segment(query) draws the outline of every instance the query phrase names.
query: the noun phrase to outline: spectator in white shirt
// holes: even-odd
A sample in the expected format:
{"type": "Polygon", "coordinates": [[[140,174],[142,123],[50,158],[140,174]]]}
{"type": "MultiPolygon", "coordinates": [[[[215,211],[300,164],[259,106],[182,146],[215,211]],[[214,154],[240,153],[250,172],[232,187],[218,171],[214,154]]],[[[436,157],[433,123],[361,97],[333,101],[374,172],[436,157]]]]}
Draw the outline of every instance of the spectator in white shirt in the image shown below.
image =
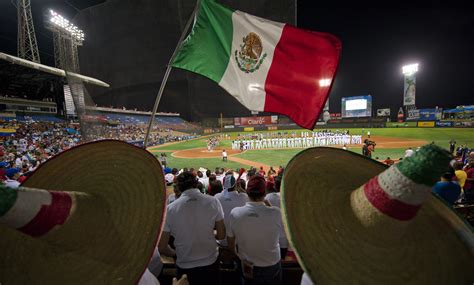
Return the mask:
{"type": "Polygon", "coordinates": [[[411,147],[409,148],[405,151],[405,158],[408,157],[412,156],[414,153],[413,149],[411,147]]]}
{"type": "MultiPolygon", "coordinates": [[[[224,188],[223,192],[217,194],[214,196],[218,199],[222,206],[224,214],[224,220],[226,228],[230,227],[229,226],[229,218],[231,210],[237,207],[241,207],[245,205],[249,200],[247,193],[240,193],[235,191],[236,181],[232,174],[227,174],[224,179],[224,188]]],[[[226,239],[220,242],[221,245],[226,246],[227,244],[226,239]]]]}
{"type": "Polygon", "coordinates": [[[250,201],[245,206],[235,208],[231,211],[229,225],[227,232],[228,247],[236,252],[241,261],[243,280],[243,284],[273,284],[278,285],[282,284],[282,275],[279,239],[283,227],[281,223],[281,213],[279,208],[265,205],[264,201],[265,193],[265,179],[259,175],[254,175],[248,182],[247,187],[247,191],[250,201]]]}
{"type": "Polygon", "coordinates": [[[204,177],[204,174],[200,171],[198,171],[197,174],[199,182],[201,182],[204,188],[204,189],[208,189],[209,183],[209,179],[208,177],[204,177]]]}
{"type": "Polygon", "coordinates": [[[169,256],[176,256],[177,275],[179,279],[183,274],[187,274],[190,284],[218,284],[219,280],[217,256],[218,258],[218,251],[216,239],[222,240],[225,236],[224,214],[220,202],[214,197],[203,194],[197,189],[198,179],[192,172],[186,171],[177,176],[177,186],[182,193],[179,199],[168,205],[165,223],[159,244],[159,252],[164,255],[169,256]],[[173,250],[168,244],[171,235],[175,238],[174,243],[176,250],[173,250]],[[214,228],[217,234],[214,236],[214,228]]]}

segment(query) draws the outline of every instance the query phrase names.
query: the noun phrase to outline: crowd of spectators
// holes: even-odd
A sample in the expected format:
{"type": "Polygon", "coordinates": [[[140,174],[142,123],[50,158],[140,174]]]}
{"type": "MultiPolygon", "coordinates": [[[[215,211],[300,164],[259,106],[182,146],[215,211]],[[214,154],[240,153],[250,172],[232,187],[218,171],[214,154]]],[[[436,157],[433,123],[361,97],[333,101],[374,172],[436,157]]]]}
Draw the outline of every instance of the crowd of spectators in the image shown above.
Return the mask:
{"type": "Polygon", "coordinates": [[[462,145],[457,148],[453,147],[453,139],[450,143],[450,151],[454,158],[451,162],[448,169],[433,188],[433,193],[434,193],[444,199],[449,205],[462,204],[469,204],[474,203],[474,149],[469,149],[466,145],[462,145]]]}
{"type": "MultiPolygon", "coordinates": [[[[12,133],[3,133],[0,137],[0,180],[10,186],[18,187],[21,182],[41,164],[53,156],[63,151],[82,143],[86,141],[81,133],[80,124],[76,122],[3,122],[0,128],[4,130],[16,130],[12,133]]],[[[87,125],[87,141],[102,139],[117,139],[141,146],[142,146],[146,131],[145,126],[141,126],[130,124],[122,125],[87,125]]],[[[184,135],[178,134],[169,128],[165,129],[155,128],[150,137],[150,145],[162,144],[168,142],[185,140],[196,137],[195,135],[184,135]]]]}
{"type": "Polygon", "coordinates": [[[190,284],[219,284],[219,267],[227,267],[236,269],[245,284],[282,284],[282,273],[281,260],[285,260],[288,250],[288,241],[283,226],[280,208],[280,189],[284,168],[280,167],[275,171],[272,167],[266,172],[263,167],[246,169],[228,170],[218,168],[211,170],[202,168],[198,169],[176,169],[164,168],[167,185],[172,186],[174,193],[168,196],[166,218],[158,248],[161,254],[175,258],[178,278],[186,274],[190,284]]]}

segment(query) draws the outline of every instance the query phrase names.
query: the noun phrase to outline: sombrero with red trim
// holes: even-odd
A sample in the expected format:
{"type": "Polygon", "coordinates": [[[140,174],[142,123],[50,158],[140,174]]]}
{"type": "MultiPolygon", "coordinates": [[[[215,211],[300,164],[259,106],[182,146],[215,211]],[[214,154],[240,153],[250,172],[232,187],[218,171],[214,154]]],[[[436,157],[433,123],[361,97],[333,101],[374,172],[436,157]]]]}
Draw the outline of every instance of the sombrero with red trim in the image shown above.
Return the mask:
{"type": "Polygon", "coordinates": [[[39,167],[24,183],[20,189],[0,188],[0,284],[133,284],[137,283],[145,269],[156,245],[165,206],[165,185],[161,167],[157,159],[149,152],[126,143],[118,141],[107,140],[82,145],[61,153],[39,167]]]}
{"type": "Polygon", "coordinates": [[[444,150],[434,145],[428,145],[420,149],[416,154],[389,168],[378,162],[348,151],[331,148],[313,148],[301,152],[292,159],[285,170],[282,187],[282,207],[287,233],[300,263],[315,284],[471,284],[474,280],[473,256],[474,250],[474,237],[472,228],[451,209],[431,193],[431,187],[445,171],[450,161],[450,155],[444,150]]]}

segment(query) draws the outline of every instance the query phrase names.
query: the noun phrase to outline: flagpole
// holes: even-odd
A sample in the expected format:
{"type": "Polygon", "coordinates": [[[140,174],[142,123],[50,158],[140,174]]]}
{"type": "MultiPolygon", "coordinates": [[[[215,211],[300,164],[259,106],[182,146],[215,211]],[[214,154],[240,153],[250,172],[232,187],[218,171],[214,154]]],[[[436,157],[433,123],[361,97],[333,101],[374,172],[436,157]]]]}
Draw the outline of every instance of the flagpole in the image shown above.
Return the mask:
{"type": "Polygon", "coordinates": [[[187,32],[193,20],[196,15],[199,8],[200,0],[197,0],[196,5],[191,15],[188,20],[184,29],[181,35],[177,45],[170,59],[158,92],[154,105],[151,117],[149,122],[147,131],[144,142],[143,148],[146,149],[148,142],[154,119],[165,87],[172,67],[172,63],[178,51],[181,47],[187,32]]]}

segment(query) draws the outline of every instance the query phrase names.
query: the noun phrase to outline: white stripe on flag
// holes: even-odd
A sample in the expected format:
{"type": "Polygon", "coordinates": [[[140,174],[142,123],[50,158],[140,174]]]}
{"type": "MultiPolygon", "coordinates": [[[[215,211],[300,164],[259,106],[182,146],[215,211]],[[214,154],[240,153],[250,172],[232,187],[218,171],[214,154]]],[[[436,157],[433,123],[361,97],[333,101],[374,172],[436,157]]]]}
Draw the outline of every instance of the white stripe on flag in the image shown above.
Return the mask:
{"type": "Polygon", "coordinates": [[[228,66],[219,84],[238,100],[242,104],[252,111],[263,111],[265,103],[265,83],[273,58],[274,50],[281,36],[284,24],[279,23],[253,16],[239,11],[235,11],[232,16],[233,28],[233,40],[231,49],[231,53],[228,66]],[[247,36],[251,32],[258,34],[262,43],[262,55],[267,54],[259,68],[253,72],[246,73],[240,69],[235,58],[235,50],[240,51],[241,47],[244,43],[243,38],[247,36]]]}

